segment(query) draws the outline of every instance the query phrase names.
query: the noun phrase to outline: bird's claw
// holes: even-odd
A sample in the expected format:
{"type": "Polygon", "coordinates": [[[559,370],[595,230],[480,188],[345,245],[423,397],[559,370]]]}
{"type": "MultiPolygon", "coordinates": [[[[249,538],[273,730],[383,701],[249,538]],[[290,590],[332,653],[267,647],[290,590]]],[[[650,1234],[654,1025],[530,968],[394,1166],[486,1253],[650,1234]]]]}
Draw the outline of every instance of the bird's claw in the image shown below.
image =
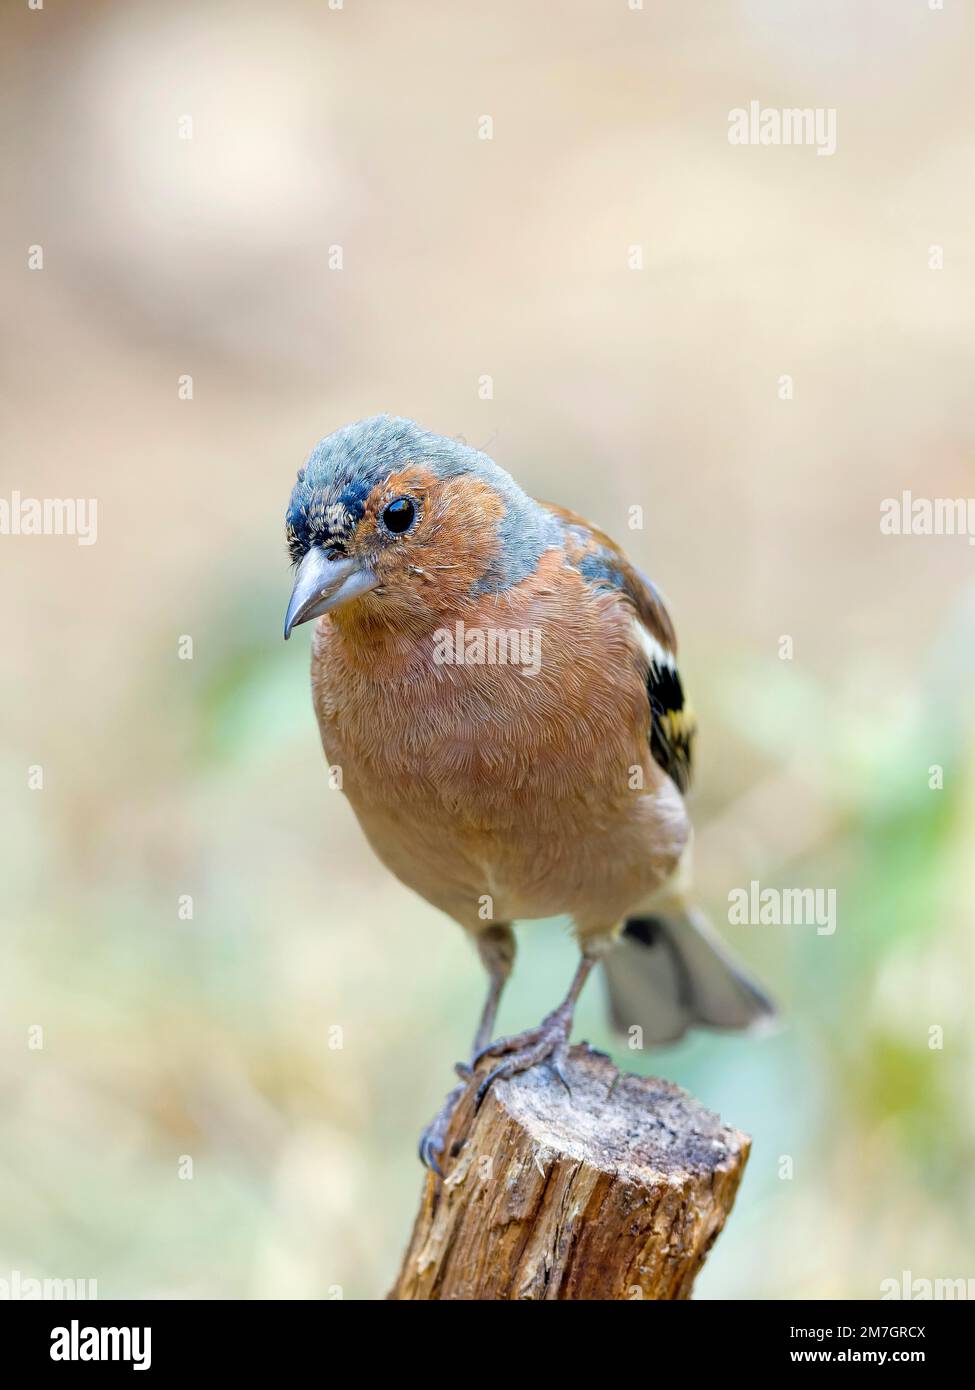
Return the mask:
{"type": "Polygon", "coordinates": [[[476,1092],[474,1105],[475,1111],[479,1109],[494,1081],[509,1078],[545,1061],[571,1097],[571,1088],[564,1074],[563,1068],[567,1053],[569,1032],[571,1025],[571,1011],[560,1007],[545,1018],[540,1026],[518,1035],[502,1038],[480,1050],[471,1064],[475,1069],[479,1061],[488,1056],[499,1056],[503,1059],[483,1077],[476,1092]]]}
{"type": "Polygon", "coordinates": [[[508,1079],[544,1061],[571,1098],[572,1092],[564,1071],[572,1019],[572,1010],[564,1004],[548,1015],[540,1025],[522,1033],[501,1038],[476,1051],[469,1065],[458,1061],[454,1069],[461,1081],[449,1094],[440,1110],[421,1135],[418,1154],[424,1165],[442,1178],[443,1174],[441,1164],[450,1123],[459,1100],[475,1082],[478,1064],[488,1056],[500,1059],[478,1083],[474,1096],[474,1112],[478,1111],[495,1080],[508,1079]]]}
{"type": "Polygon", "coordinates": [[[421,1163],[439,1177],[443,1177],[442,1169],[439,1162],[439,1158],[443,1151],[443,1145],[442,1140],[438,1143],[435,1137],[430,1134],[429,1130],[424,1130],[421,1136],[418,1148],[418,1153],[421,1163]]]}
{"type": "Polygon", "coordinates": [[[561,1083],[570,1098],[572,1097],[572,1088],[565,1075],[561,1065],[560,1061],[557,1057],[553,1056],[546,1060],[549,1068],[561,1083]]]}
{"type": "Polygon", "coordinates": [[[447,1133],[456,1107],[461,1097],[467,1091],[467,1083],[455,1087],[449,1094],[437,1114],[422,1132],[417,1150],[422,1164],[441,1178],[444,1176],[441,1163],[445,1147],[447,1133]]]}

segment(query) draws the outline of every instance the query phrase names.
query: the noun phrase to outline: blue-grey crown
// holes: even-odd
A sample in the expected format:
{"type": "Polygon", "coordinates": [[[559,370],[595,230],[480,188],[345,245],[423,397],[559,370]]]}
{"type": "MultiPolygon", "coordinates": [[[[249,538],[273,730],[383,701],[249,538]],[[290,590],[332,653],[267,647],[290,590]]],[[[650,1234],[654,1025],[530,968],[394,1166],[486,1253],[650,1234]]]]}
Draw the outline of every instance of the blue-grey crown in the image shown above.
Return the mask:
{"type": "Polygon", "coordinates": [[[411,464],[423,464],[441,479],[470,473],[486,481],[502,498],[505,510],[497,526],[501,543],[497,560],[475,585],[474,593],[503,590],[534,572],[542,552],[559,542],[559,521],[526,495],[510,475],[485,454],[461,442],[426,431],[410,420],[382,415],[351,424],[322,439],[312,450],[293,490],[286,518],[294,555],[314,544],[341,544],[360,521],[368,495],[390,475],[411,464]]]}

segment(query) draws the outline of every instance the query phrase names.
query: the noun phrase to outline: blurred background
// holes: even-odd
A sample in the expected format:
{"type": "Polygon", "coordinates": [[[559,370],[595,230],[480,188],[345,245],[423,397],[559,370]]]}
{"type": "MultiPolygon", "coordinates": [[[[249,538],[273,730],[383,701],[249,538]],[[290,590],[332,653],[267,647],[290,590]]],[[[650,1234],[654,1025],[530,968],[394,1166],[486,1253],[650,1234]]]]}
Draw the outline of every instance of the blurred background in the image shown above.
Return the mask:
{"type": "MultiPolygon", "coordinates": [[[[1,27],[3,496],[97,498],[98,541],[1,535],[3,924],[0,994],[0,1276],[96,1278],[99,1296],[382,1297],[398,1264],[423,1182],[414,1146],[467,1047],[484,988],[480,967],[460,931],[379,869],[340,794],[329,790],[308,692],[308,628],[280,640],[290,581],[282,519],[295,471],[320,435],[384,410],[485,448],[531,492],[582,512],[621,541],[667,593],[702,730],[693,800],[701,903],[783,1004],[784,1028],[761,1041],[704,1034],[656,1054],[631,1053],[607,1032],[599,980],[584,997],[575,1029],[627,1067],[675,1079],[755,1140],[736,1210],[697,1284],[698,1297],[879,1297],[882,1279],[975,1277],[973,1032],[975,554],[965,537],[881,535],[883,498],[975,496],[971,405],[973,250],[972,12],[955,0],[725,0],[632,8],[626,0],[434,4],[97,0],[5,6],[1,27]],[[838,928],[727,926],[728,892],[751,882],[836,889],[838,928]],[[755,100],[769,107],[835,107],[837,151],[729,145],[728,112],[755,100]]],[[[526,1027],[561,998],[575,959],[564,921],[525,925],[501,1029],[526,1027]]]]}

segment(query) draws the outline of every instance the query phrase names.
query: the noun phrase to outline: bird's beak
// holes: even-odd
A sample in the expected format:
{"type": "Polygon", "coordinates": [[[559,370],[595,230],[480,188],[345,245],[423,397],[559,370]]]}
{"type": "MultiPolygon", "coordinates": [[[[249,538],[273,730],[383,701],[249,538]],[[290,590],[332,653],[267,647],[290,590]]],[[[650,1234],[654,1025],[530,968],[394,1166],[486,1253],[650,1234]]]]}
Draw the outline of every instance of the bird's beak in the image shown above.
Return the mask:
{"type": "Polygon", "coordinates": [[[340,556],[331,557],[317,545],[308,551],[299,565],[285,620],[284,636],[287,640],[293,628],[333,609],[377,587],[379,581],[372,570],[357,560],[340,556]]]}

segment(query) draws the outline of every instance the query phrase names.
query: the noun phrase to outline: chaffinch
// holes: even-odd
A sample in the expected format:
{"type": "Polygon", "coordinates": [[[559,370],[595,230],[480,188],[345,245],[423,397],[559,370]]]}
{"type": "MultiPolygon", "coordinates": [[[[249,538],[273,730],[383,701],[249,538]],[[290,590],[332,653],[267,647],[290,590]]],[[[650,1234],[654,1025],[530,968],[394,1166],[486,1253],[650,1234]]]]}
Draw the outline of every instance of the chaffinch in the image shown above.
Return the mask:
{"type": "Polygon", "coordinates": [[[376,855],[400,880],[460,924],[478,949],[490,983],[464,1078],[421,1140],[421,1157],[437,1171],[451,1108],[466,1084],[476,1085],[478,1103],[492,1083],[546,1060],[562,1079],[575,1002],[597,960],[604,959],[613,1021],[623,1030],[642,1027],[644,1043],[676,1040],[691,1024],[741,1029],[772,1014],[772,1006],[686,900],[691,830],[683,795],[690,779],[695,724],[677,667],[675,631],[659,593],[608,537],[576,514],[532,499],[486,454],[400,419],[381,416],[347,426],[319,442],[298,474],[287,513],[287,540],[297,572],[283,632],[317,618],[312,647],[312,697],[328,762],[341,767],[343,788],[376,855]],[[492,1041],[498,1003],[515,958],[514,921],[569,915],[582,954],[567,996],[536,1028],[492,1041]]]}

